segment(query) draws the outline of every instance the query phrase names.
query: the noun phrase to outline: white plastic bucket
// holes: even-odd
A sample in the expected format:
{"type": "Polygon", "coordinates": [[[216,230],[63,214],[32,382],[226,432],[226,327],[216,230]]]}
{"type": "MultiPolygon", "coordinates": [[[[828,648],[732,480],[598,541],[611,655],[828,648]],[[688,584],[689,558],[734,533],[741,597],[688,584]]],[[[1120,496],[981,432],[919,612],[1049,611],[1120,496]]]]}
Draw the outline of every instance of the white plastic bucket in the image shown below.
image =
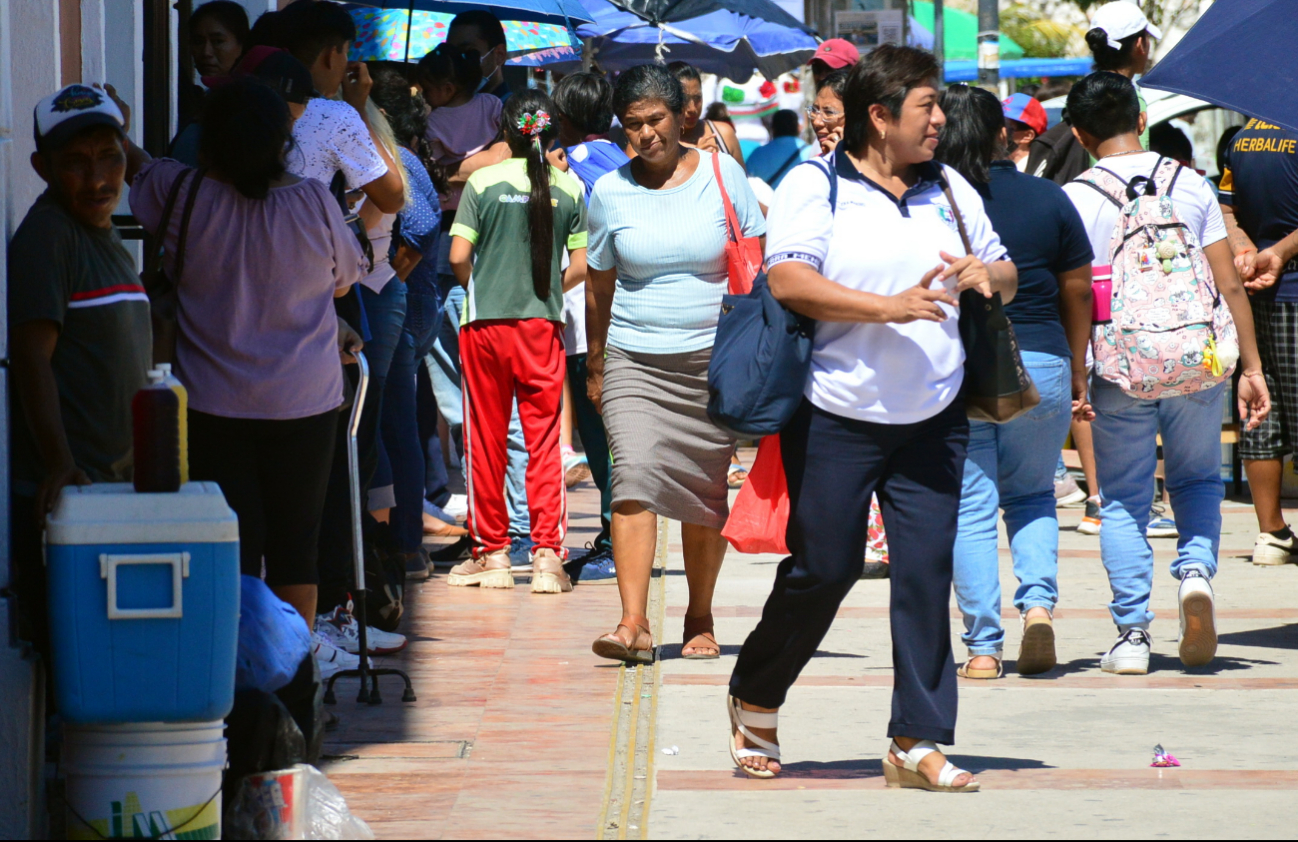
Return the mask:
{"type": "Polygon", "coordinates": [[[221,785],[227,756],[223,721],[207,723],[143,723],[84,726],[64,725],[63,767],[66,774],[67,839],[98,839],[107,838],[220,839],[221,785]]]}

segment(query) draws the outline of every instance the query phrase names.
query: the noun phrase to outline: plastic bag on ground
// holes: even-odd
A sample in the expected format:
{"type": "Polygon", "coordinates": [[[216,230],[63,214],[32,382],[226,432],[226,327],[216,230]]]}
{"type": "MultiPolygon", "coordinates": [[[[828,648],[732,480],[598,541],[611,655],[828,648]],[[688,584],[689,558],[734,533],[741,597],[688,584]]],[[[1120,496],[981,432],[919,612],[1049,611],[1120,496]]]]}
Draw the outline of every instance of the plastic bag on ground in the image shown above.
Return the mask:
{"type": "Polygon", "coordinates": [[[771,435],[762,439],[752,468],[732,507],[728,520],[721,534],[741,553],[767,553],[788,554],[786,535],[790,512],[790,502],[778,435],[771,435]]]}
{"type": "Polygon", "coordinates": [[[246,777],[226,814],[223,838],[236,839],[371,840],[375,838],[368,824],[351,813],[342,795],[323,772],[308,764],[297,764],[290,768],[246,777]]]}
{"type": "Polygon", "coordinates": [[[303,660],[311,651],[311,633],[306,623],[293,607],[276,596],[264,582],[254,576],[242,575],[241,580],[241,597],[236,668],[236,688],[259,690],[272,693],[287,685],[296,675],[303,660]]]}

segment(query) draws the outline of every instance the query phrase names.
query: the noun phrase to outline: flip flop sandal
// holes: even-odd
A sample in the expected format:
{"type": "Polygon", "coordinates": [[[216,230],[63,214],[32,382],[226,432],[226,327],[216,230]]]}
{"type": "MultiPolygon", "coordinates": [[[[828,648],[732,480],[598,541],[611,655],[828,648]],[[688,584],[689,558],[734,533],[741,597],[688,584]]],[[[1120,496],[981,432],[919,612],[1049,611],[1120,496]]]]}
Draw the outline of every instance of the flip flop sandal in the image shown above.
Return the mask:
{"type": "Polygon", "coordinates": [[[733,466],[728,475],[727,480],[728,488],[734,490],[742,488],[748,477],[748,470],[739,466],[733,466]]]}
{"type": "Polygon", "coordinates": [[[918,770],[919,763],[928,755],[938,750],[935,742],[924,740],[915,744],[909,752],[902,751],[895,741],[891,743],[890,752],[903,762],[900,766],[893,763],[885,753],[882,763],[887,788],[914,788],[933,792],[956,793],[978,792],[980,788],[979,782],[975,781],[959,787],[953,785],[955,780],[962,774],[971,774],[956,767],[947,761],[938,775],[938,783],[934,784],[918,770]]]}
{"type": "Polygon", "coordinates": [[[969,668],[968,663],[974,658],[979,656],[969,653],[967,661],[957,669],[957,675],[961,678],[980,680],[995,680],[1003,677],[1003,664],[1001,655],[989,655],[996,660],[996,669],[977,669],[969,668]]]}
{"type": "Polygon", "coordinates": [[[698,660],[711,660],[720,658],[720,646],[715,638],[713,617],[711,613],[698,617],[685,617],[681,658],[685,659],[698,660]],[[688,648],[701,649],[715,649],[715,654],[701,653],[685,655],[684,650],[688,648]],[[700,645],[695,643],[700,637],[704,642],[700,645]]]}
{"type": "Polygon", "coordinates": [[[742,759],[750,757],[763,757],[776,761],[780,761],[780,750],[779,745],[757,736],[749,728],[761,728],[776,729],[778,722],[778,713],[768,713],[744,710],[738,700],[728,694],[727,699],[728,713],[731,725],[729,744],[730,755],[734,763],[750,778],[769,779],[776,777],[777,773],[767,769],[754,769],[741,763],[742,759]],[[740,734],[755,747],[735,748],[735,734],[740,734]]]}
{"type": "Polygon", "coordinates": [[[1025,617],[1023,621],[1022,637],[1017,664],[1017,670],[1020,675],[1038,675],[1049,671],[1055,667],[1057,663],[1054,632],[1052,619],[1047,617],[1034,617],[1029,619],[1025,617]]]}
{"type": "Polygon", "coordinates": [[[614,633],[603,635],[592,644],[592,652],[602,658],[629,663],[640,663],[649,664],[655,662],[656,652],[648,619],[642,616],[628,615],[622,619],[614,633]],[[632,642],[629,646],[618,633],[624,628],[631,632],[632,642]],[[648,646],[637,646],[643,638],[648,640],[648,646]]]}

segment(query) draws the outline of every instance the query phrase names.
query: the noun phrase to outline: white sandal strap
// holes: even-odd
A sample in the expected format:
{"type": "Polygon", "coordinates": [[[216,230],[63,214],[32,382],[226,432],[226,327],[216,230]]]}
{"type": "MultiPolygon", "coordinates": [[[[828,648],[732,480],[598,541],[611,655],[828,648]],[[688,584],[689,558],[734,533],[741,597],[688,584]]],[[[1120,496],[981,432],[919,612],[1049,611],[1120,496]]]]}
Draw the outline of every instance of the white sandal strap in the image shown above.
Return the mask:
{"type": "Polygon", "coordinates": [[[738,717],[741,723],[749,727],[769,729],[774,729],[778,727],[778,713],[770,713],[751,711],[743,709],[742,706],[737,706],[738,717]]]}
{"type": "Polygon", "coordinates": [[[751,757],[761,757],[778,761],[781,756],[777,745],[769,749],[749,748],[735,749],[735,756],[740,759],[751,757]]]}
{"type": "Polygon", "coordinates": [[[948,761],[939,774],[938,779],[938,785],[946,787],[955,787],[954,781],[962,774],[969,774],[965,771],[956,767],[948,761]]]}
{"type": "Polygon", "coordinates": [[[916,743],[908,752],[901,749],[895,741],[892,744],[892,751],[902,762],[907,771],[918,772],[918,764],[928,755],[938,750],[936,743],[932,741],[924,740],[916,743]]]}
{"type": "Polygon", "coordinates": [[[730,696],[730,705],[735,726],[737,730],[747,741],[767,751],[776,753],[774,755],[759,753],[751,756],[773,757],[778,760],[779,748],[778,744],[758,736],[751,731],[749,727],[776,729],[778,720],[778,713],[757,712],[744,710],[739,700],[730,696]]]}

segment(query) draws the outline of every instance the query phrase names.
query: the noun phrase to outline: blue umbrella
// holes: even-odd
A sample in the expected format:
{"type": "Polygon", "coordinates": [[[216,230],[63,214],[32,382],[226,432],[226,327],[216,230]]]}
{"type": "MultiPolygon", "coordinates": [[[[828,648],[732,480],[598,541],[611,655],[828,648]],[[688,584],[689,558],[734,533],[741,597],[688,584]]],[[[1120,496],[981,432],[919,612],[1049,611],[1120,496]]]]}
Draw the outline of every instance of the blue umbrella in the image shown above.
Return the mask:
{"type": "Polygon", "coordinates": [[[747,17],[801,30],[806,33],[813,33],[813,29],[794,17],[770,0],[609,0],[615,5],[653,24],[695,19],[716,11],[727,11],[747,17]]]}
{"type": "Polygon", "coordinates": [[[521,20],[572,26],[579,23],[589,22],[593,20],[578,0],[488,0],[484,2],[459,2],[455,0],[358,0],[359,4],[381,8],[411,11],[427,11],[453,14],[473,10],[487,10],[502,20],[521,20]]]}
{"type": "Polygon", "coordinates": [[[1185,94],[1298,132],[1298,101],[1288,83],[1295,70],[1295,46],[1298,42],[1298,5],[1291,0],[1231,0],[1212,4],[1190,31],[1140,81],[1141,86],[1185,94]]]}
{"type": "MultiPolygon", "coordinates": [[[[789,27],[725,10],[717,10],[692,19],[654,24],[638,16],[620,9],[607,0],[583,0],[586,9],[596,22],[578,27],[578,36],[591,41],[595,59],[603,70],[620,71],[633,66],[658,61],[686,60],[701,70],[744,83],[756,69],[768,78],[773,78],[808,61],[817,46],[816,40],[799,28],[789,27]]],[[[559,49],[540,52],[510,61],[514,64],[549,66],[565,71],[575,69],[580,59],[576,52],[559,49]]]]}
{"type": "MultiPolygon", "coordinates": [[[[1001,60],[1000,65],[1000,76],[1004,78],[1078,76],[1090,74],[1094,61],[1090,58],[1038,58],[1027,59],[1001,60]]],[[[976,80],[978,76],[977,61],[951,60],[945,62],[945,82],[964,82],[976,80]]]]}

